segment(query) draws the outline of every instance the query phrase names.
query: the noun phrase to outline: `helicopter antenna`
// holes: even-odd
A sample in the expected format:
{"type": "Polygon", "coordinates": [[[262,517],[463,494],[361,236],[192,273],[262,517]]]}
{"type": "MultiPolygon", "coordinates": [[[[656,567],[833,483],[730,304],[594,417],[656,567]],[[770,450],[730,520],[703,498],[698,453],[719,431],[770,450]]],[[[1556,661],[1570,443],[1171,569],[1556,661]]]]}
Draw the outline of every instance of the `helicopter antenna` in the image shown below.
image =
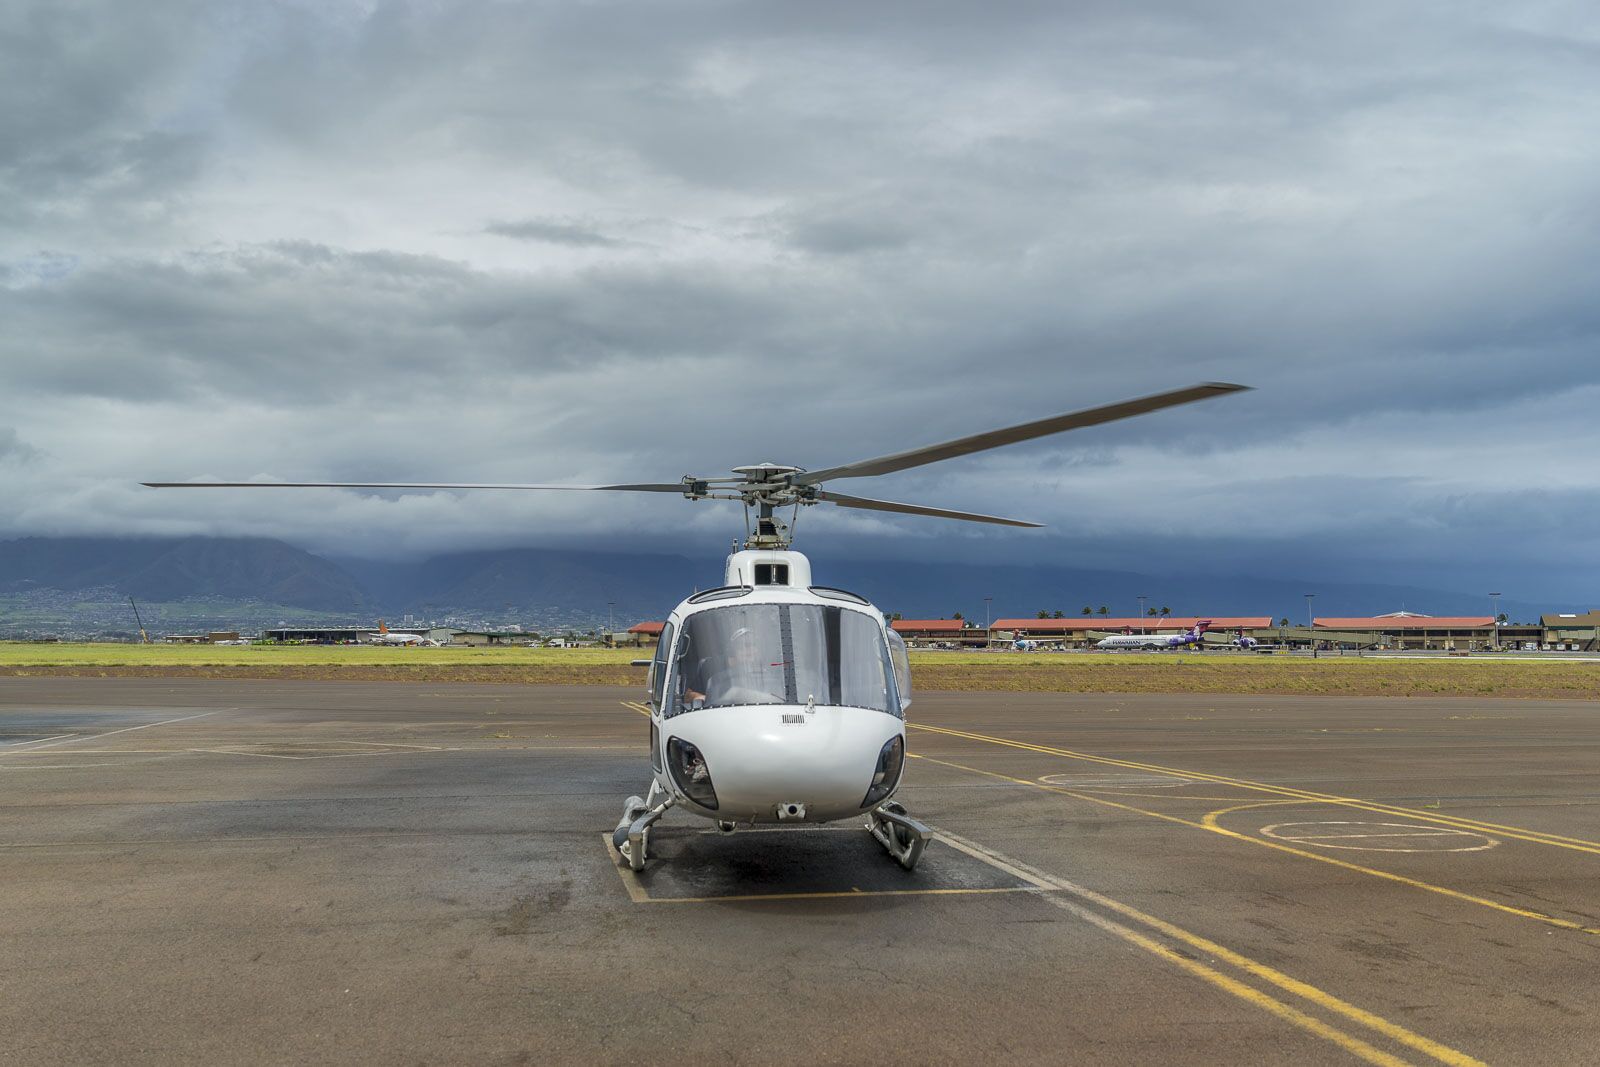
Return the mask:
{"type": "Polygon", "coordinates": [[[1205,383],[1189,387],[1045,418],[878,457],[815,470],[769,462],[732,468],[732,477],[702,478],[686,475],[679,482],[599,484],[594,485],[374,482],[143,482],[151,488],[331,488],[435,491],[473,489],[653,493],[678,494],[689,500],[716,499],[741,501],[745,507],[746,549],[787,548],[801,507],[822,503],[853,509],[925,516],[1016,527],[1038,528],[1041,523],[978,513],[850,495],[824,488],[824,483],[843,479],[879,476],[1039,438],[1247,390],[1247,386],[1228,383],[1205,383]],[[791,506],[795,509],[787,523],[775,515],[776,508],[791,506]]]}

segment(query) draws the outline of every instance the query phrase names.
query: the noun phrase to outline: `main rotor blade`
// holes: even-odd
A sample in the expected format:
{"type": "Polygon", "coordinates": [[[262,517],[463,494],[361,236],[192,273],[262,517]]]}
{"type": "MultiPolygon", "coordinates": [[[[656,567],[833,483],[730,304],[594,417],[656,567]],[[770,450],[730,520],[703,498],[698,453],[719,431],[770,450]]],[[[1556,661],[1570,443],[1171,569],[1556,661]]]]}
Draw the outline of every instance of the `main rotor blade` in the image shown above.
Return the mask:
{"type": "Polygon", "coordinates": [[[142,482],[144,486],[155,488],[347,488],[370,489],[454,489],[613,491],[684,493],[691,485],[684,483],[653,483],[597,485],[497,484],[473,483],[347,483],[229,482],[142,482]]]}
{"type": "Polygon", "coordinates": [[[1028,521],[946,509],[853,496],[827,491],[817,491],[814,499],[831,503],[848,508],[902,513],[1020,527],[1039,528],[1045,524],[1028,521]]]}
{"type": "Polygon", "coordinates": [[[1114,421],[1149,412],[1244,390],[1251,387],[1227,383],[1206,383],[1197,386],[1047,418],[894,454],[794,475],[792,481],[798,484],[813,485],[840,478],[882,475],[1070,430],[1114,421]]]}

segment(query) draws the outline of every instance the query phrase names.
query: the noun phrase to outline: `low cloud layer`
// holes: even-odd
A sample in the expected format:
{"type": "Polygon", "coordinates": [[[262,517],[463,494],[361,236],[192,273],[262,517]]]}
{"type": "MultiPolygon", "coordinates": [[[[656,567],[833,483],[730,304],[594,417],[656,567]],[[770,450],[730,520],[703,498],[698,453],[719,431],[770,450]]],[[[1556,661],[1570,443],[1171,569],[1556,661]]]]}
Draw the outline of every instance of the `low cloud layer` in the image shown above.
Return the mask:
{"type": "Polygon", "coordinates": [[[1034,518],[1051,529],[1025,533],[812,509],[800,519],[804,543],[835,554],[1066,561],[1142,570],[1212,569],[1488,588],[1594,601],[1600,481],[1593,413],[1599,400],[1600,20],[1585,6],[1344,5],[1312,12],[1273,5],[905,5],[216,3],[20,5],[0,15],[0,533],[261,533],[341,555],[392,555],[507,544],[651,544],[715,554],[741,527],[733,506],[575,494],[158,493],[139,479],[660,481],[765,460],[821,466],[1202,380],[1241,380],[1256,392],[849,487],[847,491],[1034,518]]]}

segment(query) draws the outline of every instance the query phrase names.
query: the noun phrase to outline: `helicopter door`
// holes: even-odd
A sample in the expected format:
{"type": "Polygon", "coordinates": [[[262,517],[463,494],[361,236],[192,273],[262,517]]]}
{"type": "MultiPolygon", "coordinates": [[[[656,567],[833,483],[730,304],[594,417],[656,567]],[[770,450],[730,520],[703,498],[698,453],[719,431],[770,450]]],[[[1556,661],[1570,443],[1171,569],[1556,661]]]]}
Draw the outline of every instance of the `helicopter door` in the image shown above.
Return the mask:
{"type": "Polygon", "coordinates": [[[662,769],[662,762],[659,723],[662,716],[662,704],[669,670],[671,653],[675,638],[675,628],[672,622],[667,621],[660,636],[650,670],[650,743],[652,768],[658,771],[662,769]]]}

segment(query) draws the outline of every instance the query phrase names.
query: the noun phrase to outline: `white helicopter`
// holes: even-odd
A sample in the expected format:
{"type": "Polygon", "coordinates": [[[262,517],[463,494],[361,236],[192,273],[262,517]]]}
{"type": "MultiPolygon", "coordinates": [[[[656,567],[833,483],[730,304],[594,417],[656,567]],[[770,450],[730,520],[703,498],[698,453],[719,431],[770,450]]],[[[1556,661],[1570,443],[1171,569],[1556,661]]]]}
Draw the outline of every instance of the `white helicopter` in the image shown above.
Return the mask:
{"type": "Polygon", "coordinates": [[[746,505],[746,538],[726,560],[724,585],[690,595],[669,614],[652,660],[635,661],[649,667],[651,781],[645,797],[629,796],[612,838],[621,856],[635,870],[644,869],[652,826],[674,805],[731,833],[737,826],[773,823],[805,826],[864,816],[867,829],[906,870],[914,869],[933,833],[892,798],[902,783],[906,749],[905,712],[912,699],[906,646],[874,605],[855,593],[813,584],[810,561],[790,548],[792,524],[800,508],[817,503],[1030,528],[1042,523],[847,495],[822,488],[824,483],[889,473],[1243,390],[1245,386],[1209,383],[1003,428],[900,453],[817,470],[768,463],[732,468],[731,478],[684,477],[680,482],[601,485],[554,485],[431,483],[141,483],[154,488],[522,489],[676,493],[690,499],[732,499],[746,505]],[[777,515],[781,508],[792,508],[788,523],[777,515]]]}

